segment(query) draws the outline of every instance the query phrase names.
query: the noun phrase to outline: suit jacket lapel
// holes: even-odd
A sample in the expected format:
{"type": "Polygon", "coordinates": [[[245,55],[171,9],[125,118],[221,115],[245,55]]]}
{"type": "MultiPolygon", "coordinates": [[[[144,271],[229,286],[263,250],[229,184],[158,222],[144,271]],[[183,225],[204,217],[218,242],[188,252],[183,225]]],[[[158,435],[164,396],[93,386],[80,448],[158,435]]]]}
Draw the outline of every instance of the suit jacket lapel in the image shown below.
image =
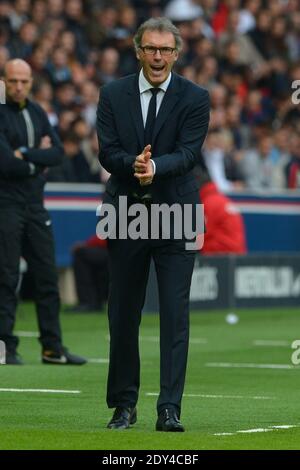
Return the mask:
{"type": "MultiPolygon", "coordinates": [[[[132,87],[130,87],[128,91],[129,97],[129,109],[132,116],[133,123],[134,123],[138,138],[141,149],[145,148],[144,147],[144,129],[142,113],[140,100],[140,96],[138,84],[138,75],[136,75],[132,82],[132,87]]],[[[126,119],[126,115],[124,115],[124,119],[126,119]]],[[[125,112],[126,114],[126,109],[125,112]]]]}
{"type": "Polygon", "coordinates": [[[153,145],[156,138],[161,128],[167,119],[168,119],[171,112],[179,100],[180,98],[180,94],[181,88],[180,83],[180,79],[177,75],[173,73],[171,81],[162,102],[156,119],[153,136],[153,145]]]}

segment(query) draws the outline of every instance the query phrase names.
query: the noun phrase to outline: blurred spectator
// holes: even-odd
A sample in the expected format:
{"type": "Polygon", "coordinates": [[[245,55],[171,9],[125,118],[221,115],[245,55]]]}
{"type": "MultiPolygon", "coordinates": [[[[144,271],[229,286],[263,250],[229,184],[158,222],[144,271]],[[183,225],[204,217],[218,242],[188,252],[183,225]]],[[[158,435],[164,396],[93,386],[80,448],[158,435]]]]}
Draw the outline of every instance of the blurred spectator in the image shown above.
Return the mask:
{"type": "Polygon", "coordinates": [[[174,22],[178,22],[189,21],[194,19],[202,15],[203,11],[199,4],[192,0],[171,0],[168,4],[165,10],[164,14],[170,19],[174,22]]]}
{"type": "Polygon", "coordinates": [[[110,175],[101,165],[98,158],[99,149],[97,135],[96,130],[94,129],[91,137],[86,139],[82,141],[81,147],[85,157],[90,169],[91,177],[93,182],[100,182],[104,184],[106,183],[110,175]]]}
{"type": "Polygon", "coordinates": [[[100,52],[99,59],[99,69],[97,73],[97,79],[101,85],[108,83],[118,78],[119,58],[119,52],[115,48],[111,47],[107,47],[100,52]]]}
{"type": "Polygon", "coordinates": [[[10,56],[9,50],[4,46],[0,46],[0,76],[3,76],[5,63],[9,60],[10,56]]]}
{"type": "Polygon", "coordinates": [[[265,60],[269,60],[270,56],[271,34],[272,18],[269,11],[266,9],[259,11],[257,17],[256,26],[247,33],[253,44],[260,53],[265,60]]]}
{"type": "Polygon", "coordinates": [[[229,134],[218,129],[211,129],[206,139],[205,148],[203,152],[205,163],[212,181],[214,182],[220,191],[229,191],[236,187],[240,187],[242,182],[238,177],[239,173],[234,160],[230,153],[232,141],[229,134]],[[226,167],[228,168],[229,172],[226,172],[226,167]]]}
{"type": "Polygon", "coordinates": [[[272,152],[272,148],[274,141],[271,135],[263,135],[258,142],[257,149],[247,150],[240,162],[240,169],[246,181],[248,187],[255,190],[266,189],[278,190],[285,187],[284,168],[284,159],[281,160],[280,156],[275,156],[272,152]]]}
{"type": "MultiPolygon", "coordinates": [[[[29,0],[15,0],[13,3],[13,8],[11,9],[10,16],[10,20],[12,28],[15,32],[16,32],[20,30],[21,26],[29,20],[30,11],[31,7],[31,1],[29,0]]],[[[8,2],[11,3],[13,2],[8,2]]]]}
{"type": "Polygon", "coordinates": [[[87,81],[82,84],[80,91],[81,91],[82,105],[81,115],[86,121],[90,126],[95,126],[96,120],[97,103],[99,98],[99,91],[97,86],[91,81],[87,81]]]}
{"type": "Polygon", "coordinates": [[[68,309],[68,311],[76,312],[80,313],[92,311],[101,311],[108,297],[109,274],[108,269],[108,264],[107,241],[99,239],[96,235],[86,241],[76,243],[73,247],[73,267],[78,304],[68,309]]]}
{"type": "Polygon", "coordinates": [[[72,79],[71,71],[68,63],[68,59],[67,52],[63,48],[57,47],[53,52],[47,67],[48,72],[53,85],[57,85],[61,83],[64,83],[72,79]]]}
{"type": "Polygon", "coordinates": [[[58,182],[63,181],[77,183],[83,183],[92,182],[92,177],[89,166],[80,147],[80,137],[73,131],[71,131],[63,137],[64,155],[63,162],[59,167],[51,168],[48,173],[48,181],[54,181],[58,182]]]}
{"type": "Polygon", "coordinates": [[[226,254],[231,253],[238,254],[242,254],[246,253],[246,244],[245,229],[243,219],[236,205],[226,196],[218,190],[216,184],[212,182],[207,172],[202,170],[199,177],[200,187],[200,196],[202,204],[204,204],[205,224],[206,230],[204,238],[204,244],[201,253],[205,255],[212,254],[226,254]]]}
{"type": "Polygon", "coordinates": [[[21,25],[18,36],[13,40],[9,46],[10,51],[12,57],[16,57],[26,59],[30,56],[37,41],[38,37],[38,29],[36,24],[32,22],[26,22],[21,25]]]}
{"type": "Polygon", "coordinates": [[[64,0],[47,0],[47,8],[49,17],[55,18],[59,18],[63,15],[64,9],[64,0]]]}
{"type": "Polygon", "coordinates": [[[238,31],[243,34],[248,32],[250,30],[255,28],[256,24],[256,15],[258,11],[261,6],[261,0],[246,0],[244,7],[239,13],[239,18],[238,31]]]}
{"type": "Polygon", "coordinates": [[[298,133],[294,133],[290,142],[290,147],[291,159],[287,166],[286,171],[288,184],[288,188],[293,189],[300,189],[300,138],[298,133]]]}
{"type": "Polygon", "coordinates": [[[58,117],[56,113],[52,104],[53,100],[53,90],[49,81],[44,80],[40,80],[34,87],[33,91],[35,99],[41,106],[47,114],[49,120],[52,126],[57,130],[58,124],[58,117]]]}
{"type": "Polygon", "coordinates": [[[77,105],[79,111],[80,107],[78,106],[80,97],[76,94],[76,89],[73,83],[71,82],[64,82],[60,84],[55,87],[55,91],[54,106],[58,113],[62,112],[64,110],[68,110],[75,109],[77,105]]]}
{"type": "Polygon", "coordinates": [[[251,65],[252,67],[259,68],[264,61],[263,58],[249,37],[239,31],[240,17],[240,12],[237,10],[232,10],[228,16],[226,30],[220,35],[218,41],[219,51],[222,56],[227,48],[227,60],[230,60],[230,50],[228,50],[228,43],[235,45],[236,49],[232,54],[236,63],[241,65],[242,64],[251,65]]]}

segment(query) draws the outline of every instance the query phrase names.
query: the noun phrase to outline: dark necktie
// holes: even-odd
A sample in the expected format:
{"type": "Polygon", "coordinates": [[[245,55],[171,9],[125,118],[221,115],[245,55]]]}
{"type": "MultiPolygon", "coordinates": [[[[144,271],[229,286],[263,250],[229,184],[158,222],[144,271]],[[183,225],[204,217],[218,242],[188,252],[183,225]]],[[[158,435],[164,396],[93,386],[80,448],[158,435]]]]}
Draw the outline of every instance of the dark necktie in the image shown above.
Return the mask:
{"type": "Polygon", "coordinates": [[[145,139],[145,145],[152,144],[154,126],[155,124],[156,115],[157,103],[157,94],[160,90],[160,88],[151,88],[150,90],[152,94],[149,105],[148,110],[146,122],[144,135],[145,139]]]}

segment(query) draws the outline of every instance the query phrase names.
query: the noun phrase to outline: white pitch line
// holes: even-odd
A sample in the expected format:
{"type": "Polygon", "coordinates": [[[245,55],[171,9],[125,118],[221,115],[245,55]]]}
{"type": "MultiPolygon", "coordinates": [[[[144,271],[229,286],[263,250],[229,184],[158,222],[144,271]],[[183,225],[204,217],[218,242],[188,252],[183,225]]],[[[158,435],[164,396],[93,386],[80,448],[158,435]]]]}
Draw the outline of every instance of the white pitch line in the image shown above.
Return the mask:
{"type": "Polygon", "coordinates": [[[299,369],[299,367],[287,364],[268,364],[246,363],[223,363],[219,362],[221,363],[206,363],[204,367],[228,368],[246,368],[267,369],[283,369],[294,370],[299,369]]]}
{"type": "MultiPolygon", "coordinates": [[[[191,398],[199,398],[220,399],[243,399],[264,400],[271,400],[276,399],[275,397],[265,396],[250,396],[230,395],[223,395],[203,394],[183,394],[184,397],[191,398]]],[[[147,394],[146,392],[146,396],[157,396],[160,394],[152,392],[148,392],[147,394]]]]}
{"type": "Polygon", "coordinates": [[[87,360],[89,361],[87,362],[92,363],[96,363],[105,364],[109,363],[109,359],[105,358],[91,358],[87,360]]]}
{"type": "Polygon", "coordinates": [[[287,341],[277,340],[254,340],[253,343],[256,346],[276,347],[284,347],[291,346],[291,343],[287,341]]]}
{"type": "Polygon", "coordinates": [[[257,429],[240,430],[236,431],[236,433],[250,433],[248,434],[254,433],[271,432],[274,430],[270,428],[255,428],[257,429]]]}
{"type": "Polygon", "coordinates": [[[82,392],[78,390],[63,390],[43,389],[30,389],[10,388],[0,388],[0,392],[8,392],[27,393],[53,393],[60,394],[58,393],[65,394],[79,394],[82,392]]]}
{"type": "Polygon", "coordinates": [[[191,338],[190,340],[189,338],[189,343],[192,344],[207,344],[208,342],[208,340],[204,338],[191,338]]]}
{"type": "Polygon", "coordinates": [[[299,425],[278,425],[274,426],[271,426],[272,429],[287,429],[299,427],[299,425]]]}
{"type": "Polygon", "coordinates": [[[240,430],[232,432],[216,433],[212,434],[215,436],[230,436],[238,434],[244,434],[261,433],[270,432],[278,430],[296,428],[300,426],[298,425],[277,425],[275,426],[269,426],[266,428],[257,428],[244,430],[240,430]]]}
{"type": "Polygon", "coordinates": [[[26,331],[16,331],[15,334],[20,337],[35,337],[35,338],[39,337],[39,333],[38,332],[26,331]]]}

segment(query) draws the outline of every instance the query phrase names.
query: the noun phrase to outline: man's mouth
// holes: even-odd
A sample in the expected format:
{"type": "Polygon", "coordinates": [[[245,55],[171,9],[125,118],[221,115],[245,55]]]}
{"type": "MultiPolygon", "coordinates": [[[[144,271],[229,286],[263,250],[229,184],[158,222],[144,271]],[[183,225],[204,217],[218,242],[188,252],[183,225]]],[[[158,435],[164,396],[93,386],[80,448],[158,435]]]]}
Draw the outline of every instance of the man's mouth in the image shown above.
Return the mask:
{"type": "Polygon", "coordinates": [[[159,72],[163,70],[164,69],[164,65],[152,65],[150,66],[152,71],[157,72],[159,72]]]}

